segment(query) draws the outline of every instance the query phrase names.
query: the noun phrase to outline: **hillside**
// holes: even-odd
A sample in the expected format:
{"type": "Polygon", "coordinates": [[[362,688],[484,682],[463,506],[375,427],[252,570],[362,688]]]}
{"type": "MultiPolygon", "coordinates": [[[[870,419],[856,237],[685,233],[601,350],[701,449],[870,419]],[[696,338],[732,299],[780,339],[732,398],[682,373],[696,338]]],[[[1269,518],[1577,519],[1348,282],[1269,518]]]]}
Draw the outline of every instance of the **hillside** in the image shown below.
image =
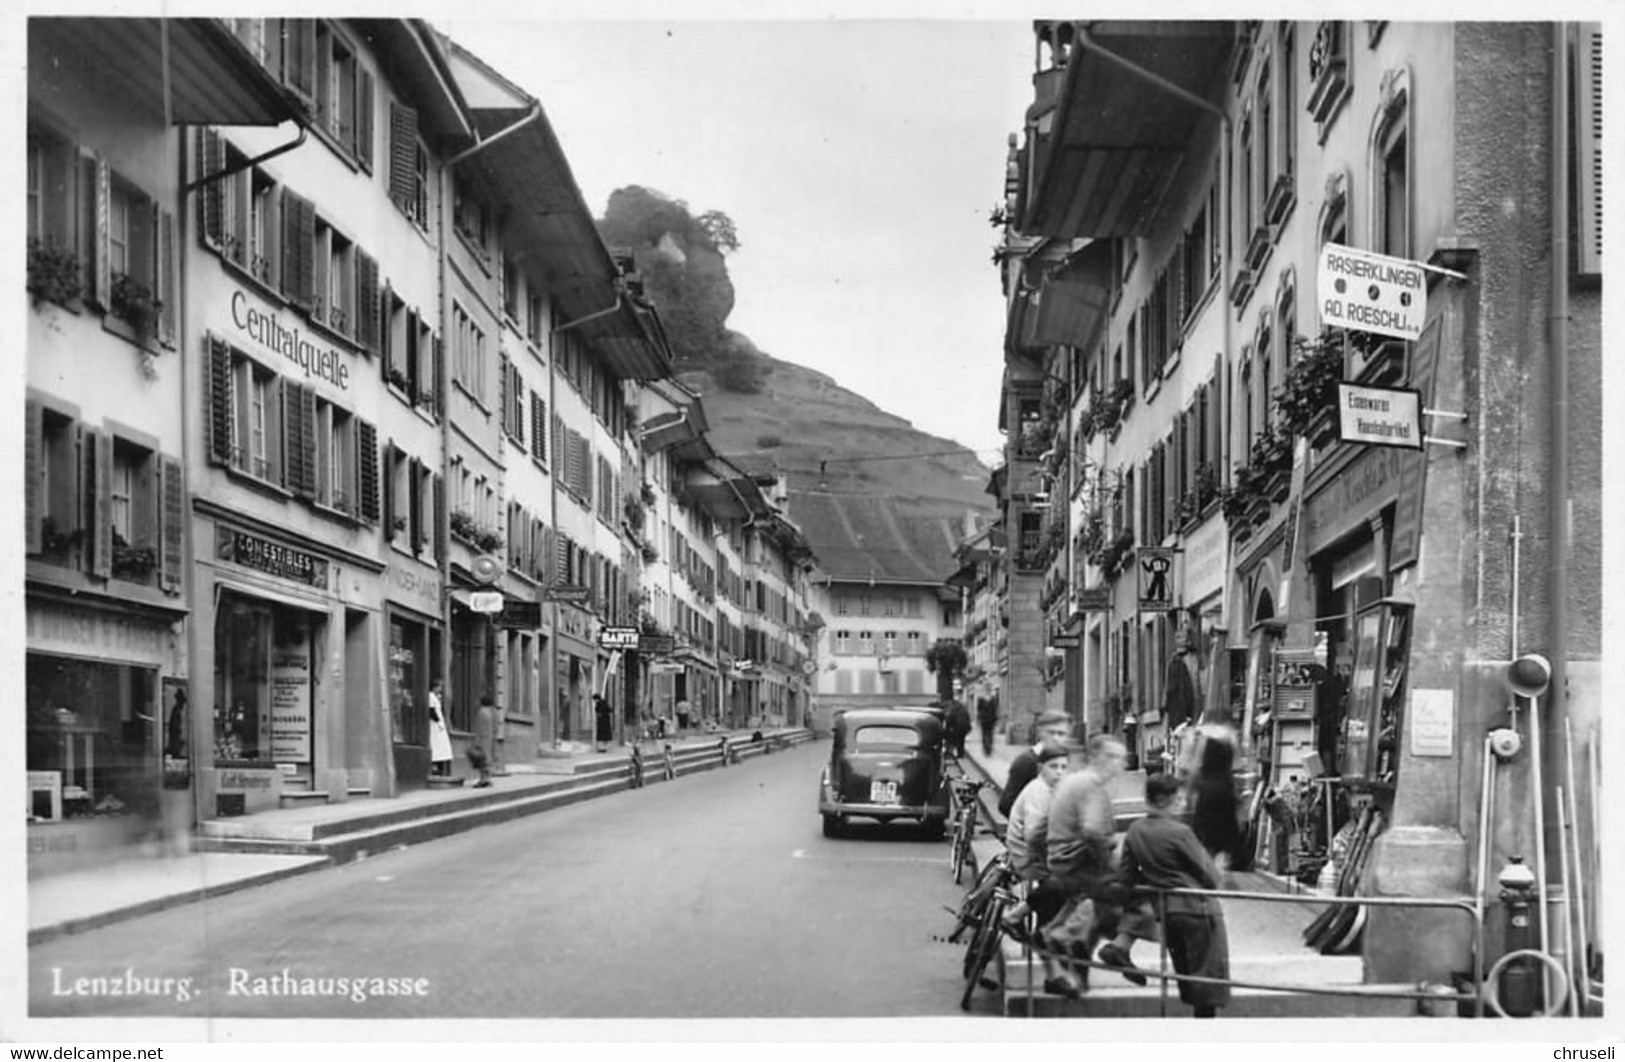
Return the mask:
{"type": "Polygon", "coordinates": [[[713,447],[750,471],[786,472],[792,489],[891,497],[903,516],[950,517],[962,522],[967,509],[988,513],[993,501],[984,491],[990,471],[963,445],[924,433],[819,372],[773,357],[725,324],[735,299],[725,256],[741,245],[731,218],[717,210],[693,217],[684,202],[637,185],[612,192],[598,228],[609,247],[630,253],[647,297],[660,313],[679,379],[701,395],[713,447]]]}

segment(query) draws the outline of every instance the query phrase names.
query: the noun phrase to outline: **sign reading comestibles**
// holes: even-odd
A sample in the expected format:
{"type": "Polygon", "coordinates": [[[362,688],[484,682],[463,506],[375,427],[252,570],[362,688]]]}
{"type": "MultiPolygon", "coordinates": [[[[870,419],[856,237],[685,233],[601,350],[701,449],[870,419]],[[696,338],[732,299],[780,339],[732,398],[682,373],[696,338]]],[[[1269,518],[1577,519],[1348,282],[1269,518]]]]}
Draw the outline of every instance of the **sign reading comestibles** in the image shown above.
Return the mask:
{"type": "Polygon", "coordinates": [[[1415,262],[1329,243],[1320,252],[1317,289],[1322,324],[1414,341],[1419,339],[1426,317],[1427,291],[1424,268],[1415,262]]]}
{"type": "Polygon", "coordinates": [[[328,560],[233,529],[221,527],[217,529],[217,557],[241,566],[323,589],[328,587],[328,560]]]}

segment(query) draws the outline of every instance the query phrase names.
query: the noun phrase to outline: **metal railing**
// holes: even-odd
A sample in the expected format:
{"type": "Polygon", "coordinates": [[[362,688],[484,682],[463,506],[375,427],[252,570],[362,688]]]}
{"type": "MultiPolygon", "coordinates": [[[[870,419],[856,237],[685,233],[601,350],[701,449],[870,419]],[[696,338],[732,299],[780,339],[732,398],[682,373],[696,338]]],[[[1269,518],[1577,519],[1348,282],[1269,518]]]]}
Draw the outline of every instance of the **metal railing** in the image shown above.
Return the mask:
{"type": "MultiPolygon", "coordinates": [[[[1482,963],[1484,940],[1484,909],[1476,897],[1451,898],[1331,896],[1221,889],[1135,887],[1135,894],[1155,896],[1159,931],[1159,970],[1140,968],[1140,973],[1160,980],[1159,1015],[1166,1017],[1170,984],[1216,984],[1293,994],[1408,999],[1439,1004],[1473,1002],[1475,1018],[1485,1016],[1482,963]],[[1374,907],[1398,907],[1456,909],[1472,918],[1474,946],[1471,994],[1454,991],[1445,992],[1422,985],[1410,990],[1348,986],[1340,987],[1269,983],[1177,973],[1170,969],[1166,927],[1166,900],[1170,895],[1324,906],[1350,904],[1374,907]]],[[[1118,967],[1052,950],[1033,942],[1031,934],[1024,948],[1065,963],[1120,972],[1118,967]]],[[[1027,983],[1027,1014],[1033,1015],[1030,968],[1027,983]]]]}

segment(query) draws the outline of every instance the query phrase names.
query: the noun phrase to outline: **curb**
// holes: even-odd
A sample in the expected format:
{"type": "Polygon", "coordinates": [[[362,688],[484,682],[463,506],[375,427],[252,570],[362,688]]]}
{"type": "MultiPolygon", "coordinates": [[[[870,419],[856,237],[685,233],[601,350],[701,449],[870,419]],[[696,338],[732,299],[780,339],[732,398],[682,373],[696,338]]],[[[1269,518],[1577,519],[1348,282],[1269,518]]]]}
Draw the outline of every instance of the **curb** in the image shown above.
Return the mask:
{"type": "Polygon", "coordinates": [[[335,865],[330,858],[312,855],[307,863],[263,872],[230,881],[157,897],[126,906],[29,929],[27,943],[30,947],[62,936],[85,931],[167,909],[221,896],[245,889],[290,878],[335,865]]]}

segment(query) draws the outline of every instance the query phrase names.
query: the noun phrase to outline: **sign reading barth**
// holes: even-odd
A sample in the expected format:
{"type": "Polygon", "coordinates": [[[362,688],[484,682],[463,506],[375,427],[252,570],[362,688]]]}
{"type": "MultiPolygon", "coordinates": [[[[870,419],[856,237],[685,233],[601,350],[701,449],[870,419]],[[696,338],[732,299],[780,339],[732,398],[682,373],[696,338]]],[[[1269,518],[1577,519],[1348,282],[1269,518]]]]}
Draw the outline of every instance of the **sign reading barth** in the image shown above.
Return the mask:
{"type": "Polygon", "coordinates": [[[1338,409],[1341,441],[1376,445],[1419,449],[1423,446],[1420,413],[1420,393],[1413,389],[1378,388],[1339,383],[1338,388],[1338,409]]]}
{"type": "Polygon", "coordinates": [[[1317,288],[1322,324],[1390,336],[1409,341],[1419,340],[1426,316],[1426,282],[1424,268],[1415,262],[1330,243],[1321,250],[1317,279],[1317,288]]]}

